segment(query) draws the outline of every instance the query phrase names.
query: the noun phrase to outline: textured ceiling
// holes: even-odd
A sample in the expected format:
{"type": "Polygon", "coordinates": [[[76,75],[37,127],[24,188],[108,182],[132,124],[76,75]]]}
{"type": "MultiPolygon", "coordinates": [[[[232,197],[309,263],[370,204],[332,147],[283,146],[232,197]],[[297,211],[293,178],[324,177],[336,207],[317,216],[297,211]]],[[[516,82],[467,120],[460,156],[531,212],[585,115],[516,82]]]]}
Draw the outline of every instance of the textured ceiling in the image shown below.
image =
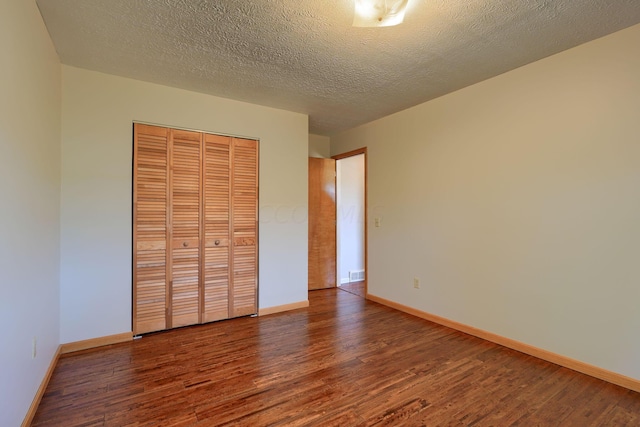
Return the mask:
{"type": "Polygon", "coordinates": [[[640,0],[410,0],[404,24],[385,28],[352,28],[354,0],[39,0],[38,4],[61,60],[64,64],[288,110],[310,114],[310,133],[329,135],[415,105],[640,22],[640,0]]]}

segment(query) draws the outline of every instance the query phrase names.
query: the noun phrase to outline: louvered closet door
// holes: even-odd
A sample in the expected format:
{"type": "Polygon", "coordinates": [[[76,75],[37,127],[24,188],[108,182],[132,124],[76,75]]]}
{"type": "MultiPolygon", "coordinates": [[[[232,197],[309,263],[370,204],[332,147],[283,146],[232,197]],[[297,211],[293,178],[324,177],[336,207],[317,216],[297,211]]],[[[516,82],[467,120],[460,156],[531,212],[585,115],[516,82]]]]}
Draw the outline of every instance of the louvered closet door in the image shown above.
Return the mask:
{"type": "Polygon", "coordinates": [[[167,177],[167,129],[137,124],[134,127],[134,210],[134,239],[135,245],[133,249],[134,277],[134,303],[133,307],[134,333],[138,334],[165,329],[167,325],[165,320],[166,310],[167,275],[167,198],[168,194],[167,177]]]}
{"type": "Polygon", "coordinates": [[[204,162],[205,167],[204,194],[204,231],[205,235],[204,264],[204,290],[203,321],[207,322],[229,318],[229,292],[230,274],[229,265],[230,257],[229,253],[230,221],[229,211],[230,203],[230,181],[229,176],[230,154],[230,144],[231,138],[217,135],[204,134],[205,141],[204,162]]]}
{"type": "Polygon", "coordinates": [[[177,130],[171,130],[170,149],[170,157],[171,161],[170,176],[171,197],[170,202],[171,281],[170,286],[171,299],[170,303],[171,323],[168,327],[176,327],[200,323],[200,218],[201,178],[200,174],[201,164],[201,133],[177,130]]]}
{"type": "Polygon", "coordinates": [[[134,333],[138,334],[253,314],[257,312],[258,182],[258,142],[197,132],[134,124],[134,268],[133,277],[134,333]]]}
{"type": "Polygon", "coordinates": [[[235,317],[257,313],[257,259],[258,231],[257,224],[258,174],[258,142],[253,140],[238,139],[234,138],[232,142],[232,163],[231,167],[232,185],[232,256],[233,274],[231,288],[231,316],[235,317]]]}

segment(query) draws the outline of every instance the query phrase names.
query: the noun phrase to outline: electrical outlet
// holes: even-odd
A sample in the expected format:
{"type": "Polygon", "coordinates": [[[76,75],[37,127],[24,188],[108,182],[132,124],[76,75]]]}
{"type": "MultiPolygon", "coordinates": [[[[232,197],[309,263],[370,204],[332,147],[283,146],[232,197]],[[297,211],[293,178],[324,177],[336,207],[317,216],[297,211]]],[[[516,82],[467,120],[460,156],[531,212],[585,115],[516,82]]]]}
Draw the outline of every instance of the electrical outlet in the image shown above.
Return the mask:
{"type": "Polygon", "coordinates": [[[376,228],[380,227],[381,225],[381,219],[380,217],[376,217],[375,219],[374,217],[374,224],[376,228]]]}
{"type": "Polygon", "coordinates": [[[413,281],[413,287],[416,289],[420,289],[420,282],[419,278],[414,278],[413,281]]]}
{"type": "Polygon", "coordinates": [[[37,337],[33,337],[32,344],[32,359],[35,359],[37,355],[37,337]]]}

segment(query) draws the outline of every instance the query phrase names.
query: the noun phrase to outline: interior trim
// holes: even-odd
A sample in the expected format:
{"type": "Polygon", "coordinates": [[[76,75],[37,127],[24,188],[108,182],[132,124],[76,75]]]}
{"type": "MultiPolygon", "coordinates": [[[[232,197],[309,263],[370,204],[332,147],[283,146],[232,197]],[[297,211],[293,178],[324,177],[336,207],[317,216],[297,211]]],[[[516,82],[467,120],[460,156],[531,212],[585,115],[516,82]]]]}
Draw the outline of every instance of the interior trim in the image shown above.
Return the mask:
{"type": "Polygon", "coordinates": [[[85,340],[62,344],[61,345],[60,353],[65,354],[77,351],[124,342],[133,340],[133,333],[131,332],[124,333],[89,339],[85,340]]]}
{"type": "Polygon", "coordinates": [[[48,368],[46,372],[23,421],[20,427],[28,427],[30,426],[37,411],[38,407],[45,392],[53,372],[56,366],[60,356],[61,352],[61,346],[59,345],[51,360],[48,368]]]}
{"type": "Polygon", "coordinates": [[[331,157],[332,159],[336,160],[340,160],[362,154],[367,154],[367,147],[363,147],[357,149],[335,155],[331,157]]]}
{"type": "Polygon", "coordinates": [[[367,293],[366,299],[438,324],[460,331],[523,353],[558,365],[605,381],[640,393],[640,380],[629,377],[558,354],[483,330],[413,308],[367,293]]]}
{"type": "Polygon", "coordinates": [[[309,300],[305,300],[293,303],[282,305],[264,308],[259,309],[258,316],[263,316],[283,312],[303,308],[309,307],[309,300]]]}
{"type": "MultiPolygon", "coordinates": [[[[364,235],[364,268],[365,272],[364,285],[364,291],[366,295],[368,292],[368,276],[369,272],[368,257],[368,222],[369,218],[368,205],[368,149],[367,146],[332,156],[331,158],[337,161],[359,155],[364,155],[364,207],[364,227],[363,231],[364,235]]],[[[337,184],[336,186],[336,196],[337,194],[337,184]]],[[[336,255],[336,265],[338,260],[336,255]]],[[[337,233],[336,235],[336,244],[337,242],[337,233]]],[[[336,166],[336,172],[337,170],[337,164],[336,166]]]]}

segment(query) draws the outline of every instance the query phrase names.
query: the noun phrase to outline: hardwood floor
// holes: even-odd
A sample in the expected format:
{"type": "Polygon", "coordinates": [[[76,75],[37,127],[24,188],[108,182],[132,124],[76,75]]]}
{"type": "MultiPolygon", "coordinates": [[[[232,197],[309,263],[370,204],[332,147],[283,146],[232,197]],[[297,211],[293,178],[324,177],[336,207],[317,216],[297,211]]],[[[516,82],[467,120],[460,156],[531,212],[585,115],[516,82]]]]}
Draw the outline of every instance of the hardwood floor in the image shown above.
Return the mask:
{"type": "Polygon", "coordinates": [[[341,290],[360,296],[364,298],[366,295],[365,284],[364,280],[359,282],[355,282],[346,284],[342,284],[339,288],[341,290]]]}
{"type": "Polygon", "coordinates": [[[310,292],[310,308],[256,318],[243,318],[149,335],[139,340],[62,356],[34,419],[34,426],[374,426],[640,426],[640,398],[639,394],[368,301],[337,289],[310,292]]]}

